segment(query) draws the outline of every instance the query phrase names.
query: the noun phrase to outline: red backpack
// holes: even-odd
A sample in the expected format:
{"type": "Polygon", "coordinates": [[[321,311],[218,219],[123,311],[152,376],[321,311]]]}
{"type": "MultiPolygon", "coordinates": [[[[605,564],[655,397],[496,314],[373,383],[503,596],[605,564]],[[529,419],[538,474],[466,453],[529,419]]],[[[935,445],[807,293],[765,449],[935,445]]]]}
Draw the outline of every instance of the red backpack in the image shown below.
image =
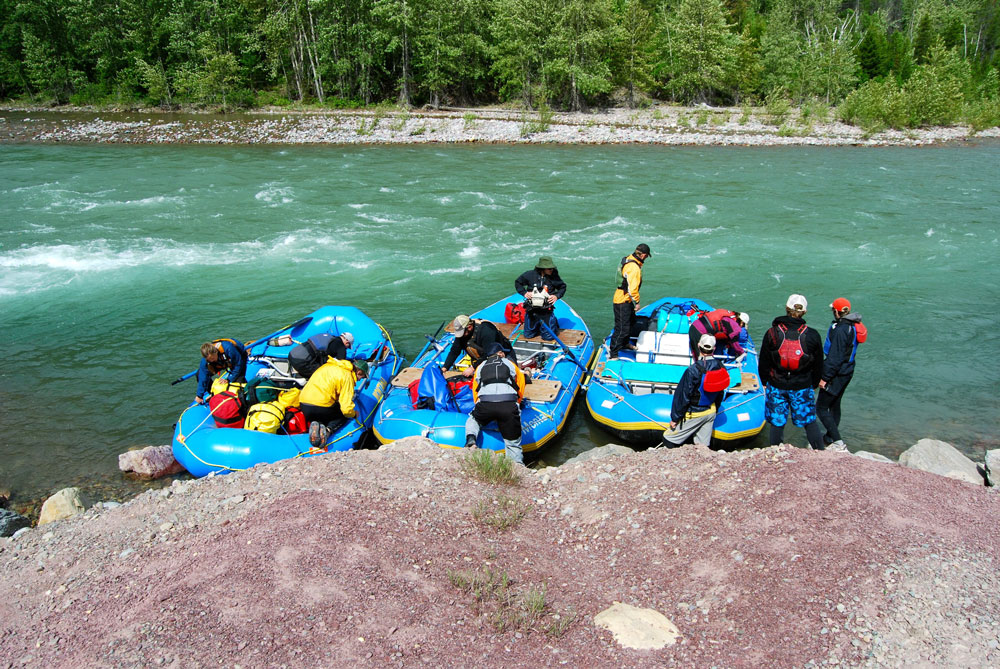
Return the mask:
{"type": "Polygon", "coordinates": [[[523,303],[507,303],[505,310],[505,319],[507,323],[523,323],[525,314],[525,308],[523,303]]]}
{"type": "Polygon", "coordinates": [[[242,428],[244,424],[244,401],[237,392],[225,391],[210,397],[208,403],[211,413],[217,427],[224,428],[242,428]]]}
{"type": "Polygon", "coordinates": [[[778,343],[776,334],[774,335],[777,345],[777,363],[780,368],[787,371],[795,371],[801,368],[804,364],[803,358],[808,360],[808,356],[804,353],[800,340],[802,334],[808,327],[804,324],[796,330],[794,340],[788,336],[789,331],[787,326],[779,323],[777,327],[782,334],[782,340],[778,343]]]}
{"type": "Polygon", "coordinates": [[[308,432],[308,425],[304,414],[298,406],[293,406],[286,409],[282,428],[287,435],[302,434],[308,432]]]}

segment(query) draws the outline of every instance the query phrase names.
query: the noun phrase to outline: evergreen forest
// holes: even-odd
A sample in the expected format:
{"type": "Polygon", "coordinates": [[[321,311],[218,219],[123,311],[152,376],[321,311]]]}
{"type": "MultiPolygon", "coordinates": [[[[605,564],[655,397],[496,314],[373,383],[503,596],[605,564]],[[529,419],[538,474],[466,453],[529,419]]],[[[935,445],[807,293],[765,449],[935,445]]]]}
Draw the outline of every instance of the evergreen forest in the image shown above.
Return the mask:
{"type": "Polygon", "coordinates": [[[1000,124],[1000,2],[993,0],[0,0],[0,98],[46,104],[232,108],[270,106],[359,107],[383,103],[436,107],[511,104],[531,109],[585,110],[608,106],[643,106],[658,101],[709,105],[785,104],[837,106],[840,118],[867,127],[911,127],[966,122],[978,128],[1000,124]]]}

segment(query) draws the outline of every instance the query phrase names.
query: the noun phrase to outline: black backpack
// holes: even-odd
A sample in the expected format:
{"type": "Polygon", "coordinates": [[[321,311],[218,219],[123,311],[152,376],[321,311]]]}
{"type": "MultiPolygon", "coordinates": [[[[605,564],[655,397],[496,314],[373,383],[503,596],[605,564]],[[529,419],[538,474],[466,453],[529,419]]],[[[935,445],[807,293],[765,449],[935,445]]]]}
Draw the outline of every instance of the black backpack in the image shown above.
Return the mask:
{"type": "Polygon", "coordinates": [[[325,333],[320,335],[315,335],[304,342],[295,346],[289,351],[288,360],[291,368],[304,378],[309,379],[316,370],[328,361],[329,356],[327,350],[328,345],[333,336],[325,333]]]}

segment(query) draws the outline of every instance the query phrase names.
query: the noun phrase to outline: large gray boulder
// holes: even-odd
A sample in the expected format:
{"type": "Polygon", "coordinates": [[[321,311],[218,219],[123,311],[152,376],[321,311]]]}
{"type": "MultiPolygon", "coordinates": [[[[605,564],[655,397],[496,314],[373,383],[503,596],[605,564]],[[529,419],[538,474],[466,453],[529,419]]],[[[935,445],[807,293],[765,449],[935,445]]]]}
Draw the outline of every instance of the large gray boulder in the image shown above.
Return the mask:
{"type": "Polygon", "coordinates": [[[985,455],[985,468],[987,481],[987,485],[994,486],[1000,485],[1000,449],[988,450],[985,455]]]}
{"type": "Polygon", "coordinates": [[[39,526],[83,513],[87,506],[87,501],[78,488],[73,487],[63,489],[51,496],[43,503],[38,522],[39,526]]]}
{"type": "Polygon", "coordinates": [[[626,446],[614,444],[608,444],[588,450],[566,461],[562,466],[577,464],[588,461],[636,453],[634,450],[626,446]]]}
{"type": "Polygon", "coordinates": [[[29,519],[15,512],[4,509],[0,509],[0,537],[7,537],[11,536],[20,529],[30,527],[30,523],[29,519]]]}
{"type": "Polygon", "coordinates": [[[967,482],[977,485],[984,485],[984,480],[975,463],[960,452],[953,445],[937,440],[924,438],[902,453],[899,459],[900,464],[908,467],[925,471],[967,482]]]}
{"type": "Polygon", "coordinates": [[[155,479],[165,476],[177,474],[184,471],[183,466],[174,459],[171,445],[162,446],[150,446],[137,450],[132,450],[119,455],[118,460],[120,470],[124,472],[133,472],[142,478],[155,479]]]}

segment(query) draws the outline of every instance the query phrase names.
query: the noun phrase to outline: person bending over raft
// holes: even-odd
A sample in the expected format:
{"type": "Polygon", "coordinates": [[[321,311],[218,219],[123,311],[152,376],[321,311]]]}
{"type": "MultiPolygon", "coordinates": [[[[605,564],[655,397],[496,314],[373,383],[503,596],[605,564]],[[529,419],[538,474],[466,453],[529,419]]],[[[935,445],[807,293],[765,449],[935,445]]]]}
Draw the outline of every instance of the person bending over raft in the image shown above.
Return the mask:
{"type": "Polygon", "coordinates": [[[720,361],[714,358],[717,343],[716,338],[709,334],[701,335],[698,345],[699,358],[683,373],[674,392],[671,410],[671,420],[669,429],[663,433],[663,445],[670,447],[680,446],[693,435],[693,444],[709,446],[718,407],[724,398],[724,391],[729,387],[729,375],[720,361]]]}
{"type": "Polygon", "coordinates": [[[523,335],[526,339],[540,336],[547,341],[551,336],[541,328],[541,323],[545,323],[555,336],[559,333],[558,320],[553,313],[556,301],[563,298],[567,288],[566,284],[559,276],[558,271],[551,257],[542,256],[534,268],[523,273],[514,282],[515,292],[526,297],[523,335]]]}
{"type": "Polygon", "coordinates": [[[525,376],[518,366],[507,359],[499,343],[492,343],[487,351],[488,355],[476,369],[473,384],[473,394],[475,405],[466,422],[466,448],[476,448],[480,429],[495,421],[505,445],[505,455],[515,462],[523,464],[523,454],[521,446],[522,430],[520,415],[520,403],[524,396],[525,376]]]}
{"type": "Polygon", "coordinates": [[[480,320],[472,320],[468,315],[459,315],[453,321],[449,329],[455,336],[454,342],[443,364],[443,371],[448,371],[460,357],[464,353],[468,353],[473,364],[462,372],[465,377],[472,377],[476,368],[485,357],[492,344],[499,344],[507,357],[516,365],[516,355],[510,342],[496,327],[492,322],[480,320]]]}
{"type": "Polygon", "coordinates": [[[333,432],[346,420],[356,416],[354,397],[356,381],[367,376],[367,363],[363,360],[349,361],[331,358],[314,373],[300,393],[300,408],[310,426],[309,433],[310,443],[314,446],[321,446],[333,432]]]}
{"type": "Polygon", "coordinates": [[[218,339],[202,344],[201,349],[202,358],[196,376],[197,388],[195,401],[200,404],[205,402],[207,397],[211,394],[211,388],[213,377],[220,372],[227,371],[226,380],[233,382],[245,382],[247,356],[244,346],[240,341],[233,339],[218,339]]]}
{"type": "Polygon", "coordinates": [[[717,345],[716,354],[724,354],[728,353],[736,357],[745,356],[745,351],[743,345],[747,340],[745,332],[749,319],[748,314],[735,312],[725,309],[716,309],[702,315],[692,323],[689,329],[689,339],[692,355],[698,356],[698,343],[703,335],[711,335],[716,339],[717,345]]]}

